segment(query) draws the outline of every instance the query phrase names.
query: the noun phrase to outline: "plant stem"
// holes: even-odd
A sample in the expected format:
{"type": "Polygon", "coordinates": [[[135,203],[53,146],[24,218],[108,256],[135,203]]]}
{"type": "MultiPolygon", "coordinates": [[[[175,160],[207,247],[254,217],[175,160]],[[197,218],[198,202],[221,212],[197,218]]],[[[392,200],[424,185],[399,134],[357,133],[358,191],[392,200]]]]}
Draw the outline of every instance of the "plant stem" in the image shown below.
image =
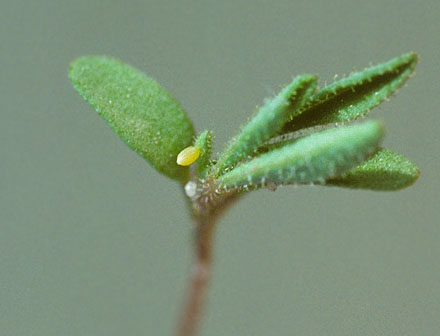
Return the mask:
{"type": "Polygon", "coordinates": [[[206,290],[210,277],[212,261],[212,242],[215,218],[211,216],[207,217],[203,216],[202,218],[198,218],[197,223],[195,239],[195,255],[191,273],[189,286],[177,332],[177,336],[192,336],[196,334],[201,318],[206,294],[206,290]]]}

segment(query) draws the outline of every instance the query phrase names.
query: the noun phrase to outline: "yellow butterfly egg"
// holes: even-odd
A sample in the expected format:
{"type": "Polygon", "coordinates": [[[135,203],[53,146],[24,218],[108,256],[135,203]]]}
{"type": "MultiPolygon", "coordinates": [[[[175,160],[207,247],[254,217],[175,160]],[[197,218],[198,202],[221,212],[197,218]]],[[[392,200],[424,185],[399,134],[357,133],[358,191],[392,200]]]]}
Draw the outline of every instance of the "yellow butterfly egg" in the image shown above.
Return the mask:
{"type": "Polygon", "coordinates": [[[189,146],[181,151],[178,155],[177,158],[177,164],[183,166],[187,166],[195,162],[200,155],[201,151],[200,148],[193,146],[189,146]]]}

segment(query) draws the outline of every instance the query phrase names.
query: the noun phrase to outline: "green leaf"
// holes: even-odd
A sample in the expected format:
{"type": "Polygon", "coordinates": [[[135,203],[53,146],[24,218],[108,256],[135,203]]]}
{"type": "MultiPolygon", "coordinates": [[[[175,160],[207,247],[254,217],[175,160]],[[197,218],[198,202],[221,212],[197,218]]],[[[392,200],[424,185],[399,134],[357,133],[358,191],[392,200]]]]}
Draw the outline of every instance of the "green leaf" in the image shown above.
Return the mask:
{"type": "Polygon", "coordinates": [[[408,53],[384,63],[369,68],[361,72],[354,73],[348,77],[335,82],[316,93],[303,109],[300,115],[285,124],[280,134],[291,132],[304,128],[319,125],[349,121],[364,115],[371,109],[381,103],[402,86],[412,73],[417,63],[417,55],[414,53],[408,53]]]}
{"type": "Polygon", "coordinates": [[[196,167],[196,171],[197,171],[200,178],[204,178],[208,169],[211,164],[212,140],[212,131],[205,130],[198,136],[195,142],[194,146],[200,149],[201,151],[200,157],[195,162],[196,167]]]}
{"type": "Polygon", "coordinates": [[[257,157],[250,161],[239,166],[218,178],[219,187],[242,190],[255,189],[266,186],[272,187],[281,184],[301,184],[315,182],[323,182],[328,178],[339,175],[356,166],[375,150],[383,136],[383,128],[379,122],[369,121],[361,124],[330,129],[310,135],[295,142],[257,157]]]}
{"type": "Polygon", "coordinates": [[[306,74],[297,77],[274,98],[267,101],[259,110],[255,117],[247,124],[243,128],[239,134],[230,142],[228,147],[218,161],[215,168],[215,176],[221,175],[224,172],[233,168],[237,163],[251,155],[266,141],[276,134],[290,117],[297,114],[300,109],[314,91],[316,86],[316,76],[306,74]]]}
{"type": "Polygon", "coordinates": [[[386,149],[382,148],[359,166],[345,173],[341,176],[326,181],[326,185],[331,185],[343,187],[376,190],[387,191],[398,190],[410,186],[416,181],[419,176],[419,170],[417,166],[405,157],[386,149]]]}
{"type": "Polygon", "coordinates": [[[132,149],[145,159],[160,172],[171,178],[182,181],[186,180],[188,176],[188,167],[181,167],[176,164],[176,157],[180,151],[191,144],[194,134],[192,123],[176,100],[156,82],[136,69],[117,60],[102,56],[91,56],[77,59],[70,66],[69,77],[74,87],[83,98],[87,101],[121,138],[132,149]]]}

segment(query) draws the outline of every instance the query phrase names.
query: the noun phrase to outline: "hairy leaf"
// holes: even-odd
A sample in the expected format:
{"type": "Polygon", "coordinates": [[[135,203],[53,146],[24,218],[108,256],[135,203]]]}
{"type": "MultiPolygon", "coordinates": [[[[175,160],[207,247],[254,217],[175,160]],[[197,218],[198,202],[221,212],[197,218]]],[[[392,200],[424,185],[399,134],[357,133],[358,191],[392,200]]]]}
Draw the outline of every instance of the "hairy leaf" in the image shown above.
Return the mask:
{"type": "Polygon", "coordinates": [[[281,184],[300,184],[314,182],[322,182],[330,177],[337,176],[356,166],[376,149],[383,136],[383,128],[379,122],[369,121],[361,124],[330,129],[304,137],[293,143],[267,153],[239,166],[222,176],[218,180],[220,187],[228,189],[255,189],[266,186],[272,187],[281,184]]]}
{"type": "Polygon", "coordinates": [[[417,166],[405,157],[386,149],[382,148],[359,166],[345,173],[342,176],[325,181],[327,185],[333,185],[343,187],[389,191],[401,189],[409,186],[415,182],[419,176],[419,170],[417,166]]]}
{"type": "Polygon", "coordinates": [[[198,136],[195,142],[195,147],[200,148],[201,152],[200,156],[195,163],[196,165],[196,169],[200,178],[204,178],[207,170],[211,164],[210,159],[211,159],[212,143],[212,131],[205,130],[198,136]]]}
{"type": "Polygon", "coordinates": [[[298,116],[285,124],[280,134],[282,134],[317,125],[322,125],[332,123],[343,122],[355,119],[366,114],[369,110],[382,102],[404,84],[406,80],[410,77],[417,63],[417,55],[414,53],[408,53],[384,63],[369,68],[361,72],[354,73],[348,77],[335,82],[316,93],[306,105],[298,116]]]}
{"type": "Polygon", "coordinates": [[[290,117],[297,114],[300,109],[314,91],[316,86],[316,76],[306,74],[297,77],[274,98],[266,102],[259,110],[255,117],[247,124],[243,128],[239,134],[230,142],[228,147],[217,163],[215,174],[216,176],[221,175],[224,171],[229,170],[242,160],[253,153],[266,141],[276,134],[290,117]]]}
{"type": "Polygon", "coordinates": [[[156,82],[136,69],[114,59],[102,56],[91,56],[77,59],[71,64],[69,76],[74,87],[79,93],[103,118],[128,146],[145,159],[160,172],[174,179],[185,181],[188,175],[188,168],[176,165],[176,156],[183,149],[191,144],[194,134],[192,123],[176,100],[156,82]]]}

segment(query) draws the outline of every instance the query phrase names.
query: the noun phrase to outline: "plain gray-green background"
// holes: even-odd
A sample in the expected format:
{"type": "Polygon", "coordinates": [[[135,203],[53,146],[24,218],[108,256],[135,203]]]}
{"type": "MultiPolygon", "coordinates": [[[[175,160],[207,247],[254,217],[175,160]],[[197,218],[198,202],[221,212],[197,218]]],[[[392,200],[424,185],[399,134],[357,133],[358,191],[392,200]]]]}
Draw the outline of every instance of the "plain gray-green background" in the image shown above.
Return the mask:
{"type": "Polygon", "coordinates": [[[147,163],[130,151],[71,87],[66,76],[69,62],[85,53],[114,55],[154,77],[182,103],[198,130],[215,129],[218,150],[266,97],[271,95],[300,72],[317,73],[323,82],[373,63],[382,62],[411,50],[418,52],[421,60],[415,75],[397,95],[371,112],[371,117],[383,120],[387,127],[386,146],[409,157],[421,167],[421,177],[414,186],[401,192],[385,193],[318,187],[282,188],[275,193],[262,191],[250,194],[228,212],[218,227],[214,276],[202,335],[440,335],[440,294],[439,153],[440,1],[139,1],[1,1],[0,14],[0,335],[172,335],[191,260],[191,226],[179,186],[152,170],[147,163]]]}

